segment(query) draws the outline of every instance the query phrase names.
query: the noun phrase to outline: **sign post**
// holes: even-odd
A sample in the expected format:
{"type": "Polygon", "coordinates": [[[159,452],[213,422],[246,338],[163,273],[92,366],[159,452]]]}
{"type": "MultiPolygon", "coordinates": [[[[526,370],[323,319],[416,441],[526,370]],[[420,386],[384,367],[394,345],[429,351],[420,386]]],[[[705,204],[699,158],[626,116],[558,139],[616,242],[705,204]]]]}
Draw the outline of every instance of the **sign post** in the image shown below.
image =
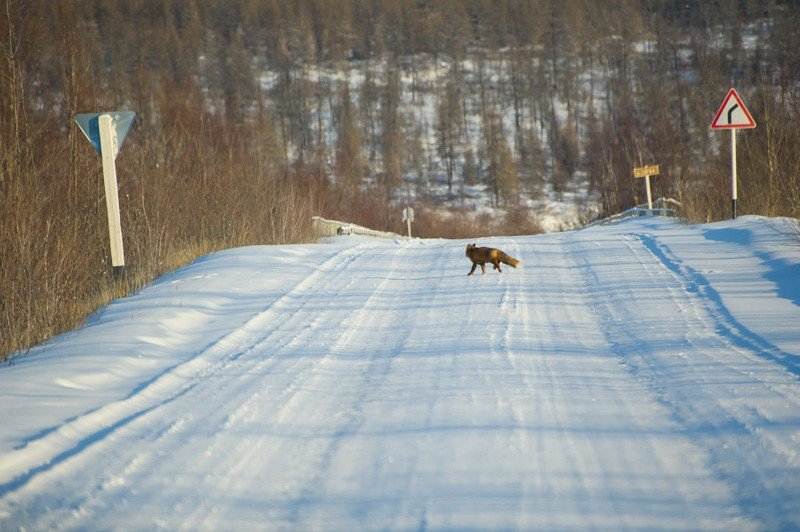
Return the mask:
{"type": "Polygon", "coordinates": [[[659,175],[660,171],[659,165],[647,165],[649,166],[634,167],[633,174],[635,178],[645,177],[646,181],[646,188],[648,204],[648,209],[652,211],[653,208],[652,203],[652,199],[650,179],[651,176],[659,175]]]}
{"type": "Polygon", "coordinates": [[[116,171],[115,159],[124,140],[131,126],[136,113],[130,112],[113,112],[109,113],[88,113],[75,115],[75,120],[81,130],[96,150],[101,156],[103,172],[112,265],[115,274],[122,272],[125,266],[116,171]]]}
{"type": "Polygon", "coordinates": [[[737,185],[738,181],[737,170],[736,141],[736,129],[731,129],[731,187],[732,209],[732,219],[735,219],[737,214],[736,206],[738,195],[737,185]]]}
{"type": "Polygon", "coordinates": [[[408,238],[411,238],[411,222],[414,221],[414,209],[410,207],[403,208],[402,218],[407,224],[408,238]]]}
{"type": "Polygon", "coordinates": [[[732,218],[735,219],[737,214],[736,207],[738,193],[737,186],[736,137],[736,129],[751,129],[756,127],[755,121],[739,95],[735,89],[731,88],[728,92],[721,105],[717,111],[711,125],[711,130],[720,130],[729,129],[731,132],[731,185],[732,207],[732,218]]]}

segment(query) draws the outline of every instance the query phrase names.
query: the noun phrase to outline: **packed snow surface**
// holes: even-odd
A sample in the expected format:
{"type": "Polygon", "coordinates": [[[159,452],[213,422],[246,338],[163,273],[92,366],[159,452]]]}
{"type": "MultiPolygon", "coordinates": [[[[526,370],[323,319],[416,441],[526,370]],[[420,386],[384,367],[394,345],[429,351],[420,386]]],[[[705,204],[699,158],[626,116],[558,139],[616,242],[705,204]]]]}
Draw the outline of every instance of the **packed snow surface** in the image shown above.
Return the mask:
{"type": "Polygon", "coordinates": [[[573,232],[476,240],[481,245],[497,246],[522,261],[520,268],[469,276],[464,240],[382,240],[351,236],[308,245],[246,247],[210,255],[101,310],[85,325],[0,366],[0,529],[380,529],[800,529],[800,239],[794,220],[751,217],[697,227],[661,218],[644,217],[573,232]]]}

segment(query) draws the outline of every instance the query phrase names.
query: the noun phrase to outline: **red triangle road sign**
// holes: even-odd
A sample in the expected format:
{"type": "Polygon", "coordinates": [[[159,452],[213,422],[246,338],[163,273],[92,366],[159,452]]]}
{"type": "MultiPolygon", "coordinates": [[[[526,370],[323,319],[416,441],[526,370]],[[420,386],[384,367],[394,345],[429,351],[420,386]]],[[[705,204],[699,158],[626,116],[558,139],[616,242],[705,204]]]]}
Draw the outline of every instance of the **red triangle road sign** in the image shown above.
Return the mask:
{"type": "Polygon", "coordinates": [[[739,95],[735,89],[731,87],[717,112],[711,124],[711,129],[744,129],[755,128],[756,124],[752,116],[739,95]]]}

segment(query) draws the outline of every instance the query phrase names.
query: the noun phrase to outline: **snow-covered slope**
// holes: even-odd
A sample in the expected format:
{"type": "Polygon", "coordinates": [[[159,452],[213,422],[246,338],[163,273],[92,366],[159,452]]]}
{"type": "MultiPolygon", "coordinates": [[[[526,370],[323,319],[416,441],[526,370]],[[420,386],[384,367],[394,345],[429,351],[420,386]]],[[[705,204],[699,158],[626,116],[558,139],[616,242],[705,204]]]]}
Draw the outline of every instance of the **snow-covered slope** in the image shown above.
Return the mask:
{"type": "Polygon", "coordinates": [[[748,217],[698,227],[647,217],[566,233],[481,240],[522,259],[522,267],[468,277],[463,241],[431,240],[396,241],[346,237],[315,245],[241,248],[211,255],[102,310],[86,325],[0,367],[0,529],[309,529],[574,528],[722,529],[797,529],[800,525],[800,243],[793,221],[748,217]]]}

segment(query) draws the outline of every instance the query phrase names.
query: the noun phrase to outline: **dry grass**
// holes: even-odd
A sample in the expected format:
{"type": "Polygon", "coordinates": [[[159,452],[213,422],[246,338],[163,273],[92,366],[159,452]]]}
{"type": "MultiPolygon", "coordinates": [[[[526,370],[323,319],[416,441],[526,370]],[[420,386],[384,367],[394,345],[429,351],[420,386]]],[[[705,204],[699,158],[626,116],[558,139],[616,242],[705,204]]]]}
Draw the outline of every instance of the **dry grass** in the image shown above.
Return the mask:
{"type": "Polygon", "coordinates": [[[256,164],[241,132],[231,132],[225,137],[231,144],[219,143],[218,137],[175,133],[167,139],[168,150],[156,147],[154,142],[132,136],[118,158],[118,168],[126,267],[124,277],[114,277],[109,261],[108,234],[99,158],[95,155],[87,143],[73,143],[69,137],[37,139],[36,146],[49,146],[45,151],[0,152],[0,193],[3,205],[0,220],[0,360],[79,324],[91,313],[114,298],[131,293],[159,275],[214,250],[249,244],[300,242],[312,239],[310,220],[317,209],[317,195],[276,170],[274,165],[256,164]]]}

